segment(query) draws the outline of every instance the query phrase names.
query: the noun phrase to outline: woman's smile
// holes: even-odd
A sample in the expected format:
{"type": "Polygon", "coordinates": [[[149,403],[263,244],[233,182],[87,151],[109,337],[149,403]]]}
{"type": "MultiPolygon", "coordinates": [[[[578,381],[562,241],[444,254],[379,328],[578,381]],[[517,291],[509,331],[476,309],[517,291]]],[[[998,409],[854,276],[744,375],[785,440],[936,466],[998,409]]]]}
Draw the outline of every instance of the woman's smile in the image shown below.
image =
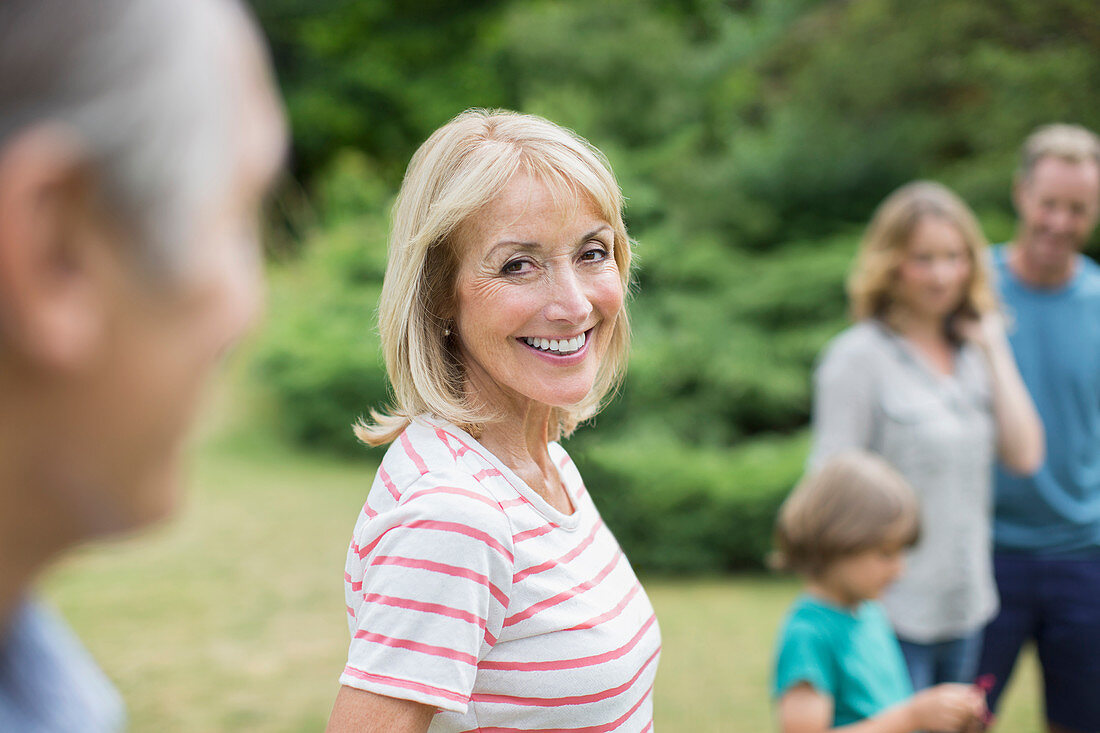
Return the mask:
{"type": "Polygon", "coordinates": [[[593,329],[589,329],[571,337],[522,337],[517,340],[543,355],[555,357],[575,356],[586,352],[585,346],[587,345],[589,336],[593,329]]]}
{"type": "Polygon", "coordinates": [[[517,407],[527,402],[559,407],[577,404],[591,393],[608,347],[609,334],[622,307],[623,287],[614,256],[613,229],[590,199],[553,191],[537,178],[519,173],[490,204],[472,218],[455,239],[460,261],[456,286],[455,330],[469,390],[491,404],[517,407]]]}

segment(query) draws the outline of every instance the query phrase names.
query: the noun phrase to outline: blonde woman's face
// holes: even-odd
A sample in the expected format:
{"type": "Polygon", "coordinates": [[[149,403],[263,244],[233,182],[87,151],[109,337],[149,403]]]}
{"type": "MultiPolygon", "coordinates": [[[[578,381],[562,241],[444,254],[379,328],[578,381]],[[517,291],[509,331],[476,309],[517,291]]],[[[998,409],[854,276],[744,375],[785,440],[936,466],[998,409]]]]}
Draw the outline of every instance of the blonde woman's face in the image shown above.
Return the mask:
{"type": "Polygon", "coordinates": [[[969,249],[960,231],[951,223],[937,216],[925,216],[917,224],[903,253],[897,274],[894,298],[910,316],[925,319],[942,319],[951,314],[963,301],[972,271],[969,249]]]}
{"type": "Polygon", "coordinates": [[[457,339],[470,390],[483,402],[512,415],[520,415],[534,403],[558,407],[576,405],[591,393],[623,303],[623,287],[614,255],[614,228],[589,199],[554,195],[542,182],[518,173],[500,195],[461,229],[457,238],[459,257],[453,330],[457,339]]]}

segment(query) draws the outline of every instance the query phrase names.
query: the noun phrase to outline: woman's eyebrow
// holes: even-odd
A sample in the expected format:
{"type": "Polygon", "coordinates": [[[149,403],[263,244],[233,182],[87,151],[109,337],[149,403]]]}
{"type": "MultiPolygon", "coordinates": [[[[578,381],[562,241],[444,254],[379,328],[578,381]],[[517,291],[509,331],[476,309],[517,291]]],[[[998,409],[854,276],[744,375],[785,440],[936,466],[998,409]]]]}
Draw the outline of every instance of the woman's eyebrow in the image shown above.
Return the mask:
{"type": "Polygon", "coordinates": [[[581,237],[579,241],[586,241],[595,237],[596,235],[608,230],[613,230],[610,224],[605,223],[598,226],[591,231],[581,237]]]}
{"type": "MultiPolygon", "coordinates": [[[[515,248],[520,251],[537,251],[545,248],[542,244],[536,241],[509,239],[502,239],[493,245],[488,252],[488,256],[495,254],[499,249],[510,246],[515,248]]],[[[607,230],[613,229],[610,224],[604,223],[577,238],[577,242],[584,242],[607,230]]]]}
{"type": "Polygon", "coordinates": [[[503,247],[510,246],[523,250],[535,250],[542,249],[542,245],[535,241],[516,240],[510,239],[505,239],[496,243],[490,250],[490,254],[503,247]]]}
{"type": "Polygon", "coordinates": [[[535,241],[517,240],[511,239],[503,239],[494,244],[485,254],[483,258],[483,262],[492,262],[502,256],[500,251],[505,250],[507,255],[518,252],[538,252],[543,250],[543,246],[539,243],[535,241]]]}

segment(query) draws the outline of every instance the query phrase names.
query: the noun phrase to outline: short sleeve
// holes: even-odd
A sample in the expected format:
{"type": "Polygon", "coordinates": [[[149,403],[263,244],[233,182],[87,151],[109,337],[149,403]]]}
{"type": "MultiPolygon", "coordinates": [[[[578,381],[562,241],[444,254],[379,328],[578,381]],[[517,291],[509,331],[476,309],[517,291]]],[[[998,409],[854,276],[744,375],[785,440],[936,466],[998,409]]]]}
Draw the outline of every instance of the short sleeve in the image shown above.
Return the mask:
{"type": "Polygon", "coordinates": [[[808,683],[816,690],[836,699],[837,693],[837,677],[834,658],[830,652],[827,640],[809,624],[793,623],[787,630],[778,650],[773,692],[774,697],[778,699],[792,687],[803,682],[808,683]]]}
{"type": "Polygon", "coordinates": [[[850,339],[843,337],[857,335],[849,331],[827,349],[814,373],[812,424],[812,444],[808,466],[815,469],[829,457],[847,449],[868,449],[872,447],[874,425],[875,385],[868,364],[868,354],[850,339]]]}
{"type": "Polygon", "coordinates": [[[478,661],[493,647],[503,625],[514,567],[511,531],[502,507],[468,475],[427,474],[405,489],[396,505],[360,524],[349,552],[345,587],[352,638],[346,667],[340,681],[345,685],[392,697],[412,700],[450,711],[465,712],[473,689],[478,661]]]}

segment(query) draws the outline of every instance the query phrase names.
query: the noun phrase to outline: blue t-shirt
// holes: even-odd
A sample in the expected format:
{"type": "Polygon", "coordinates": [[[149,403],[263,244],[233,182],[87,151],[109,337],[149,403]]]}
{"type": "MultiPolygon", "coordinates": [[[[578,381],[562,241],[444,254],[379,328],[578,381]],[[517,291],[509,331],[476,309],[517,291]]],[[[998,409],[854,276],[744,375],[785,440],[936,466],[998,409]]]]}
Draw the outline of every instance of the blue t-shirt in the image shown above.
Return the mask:
{"type": "Polygon", "coordinates": [[[835,704],[833,726],[847,725],[871,717],[911,697],[913,690],[899,645],[880,605],[873,601],[865,601],[852,611],[804,594],[796,600],[788,614],[778,639],[773,694],[776,700],[797,683],[807,682],[816,690],[830,696],[835,704]]]}
{"type": "Polygon", "coordinates": [[[1052,289],[1031,287],[1018,280],[1007,264],[1007,249],[1001,245],[993,251],[997,287],[1009,318],[1009,337],[1021,375],[1037,407],[1046,432],[1046,461],[1037,473],[1029,477],[1013,476],[998,466],[995,481],[994,545],[1000,551],[1100,554],[1100,269],[1093,260],[1079,255],[1075,275],[1066,285],[1052,289]]]}
{"type": "Polygon", "coordinates": [[[32,601],[23,605],[17,610],[10,627],[0,637],[0,731],[26,733],[108,733],[122,730],[126,721],[121,698],[74,635],[55,613],[32,601]]]}

